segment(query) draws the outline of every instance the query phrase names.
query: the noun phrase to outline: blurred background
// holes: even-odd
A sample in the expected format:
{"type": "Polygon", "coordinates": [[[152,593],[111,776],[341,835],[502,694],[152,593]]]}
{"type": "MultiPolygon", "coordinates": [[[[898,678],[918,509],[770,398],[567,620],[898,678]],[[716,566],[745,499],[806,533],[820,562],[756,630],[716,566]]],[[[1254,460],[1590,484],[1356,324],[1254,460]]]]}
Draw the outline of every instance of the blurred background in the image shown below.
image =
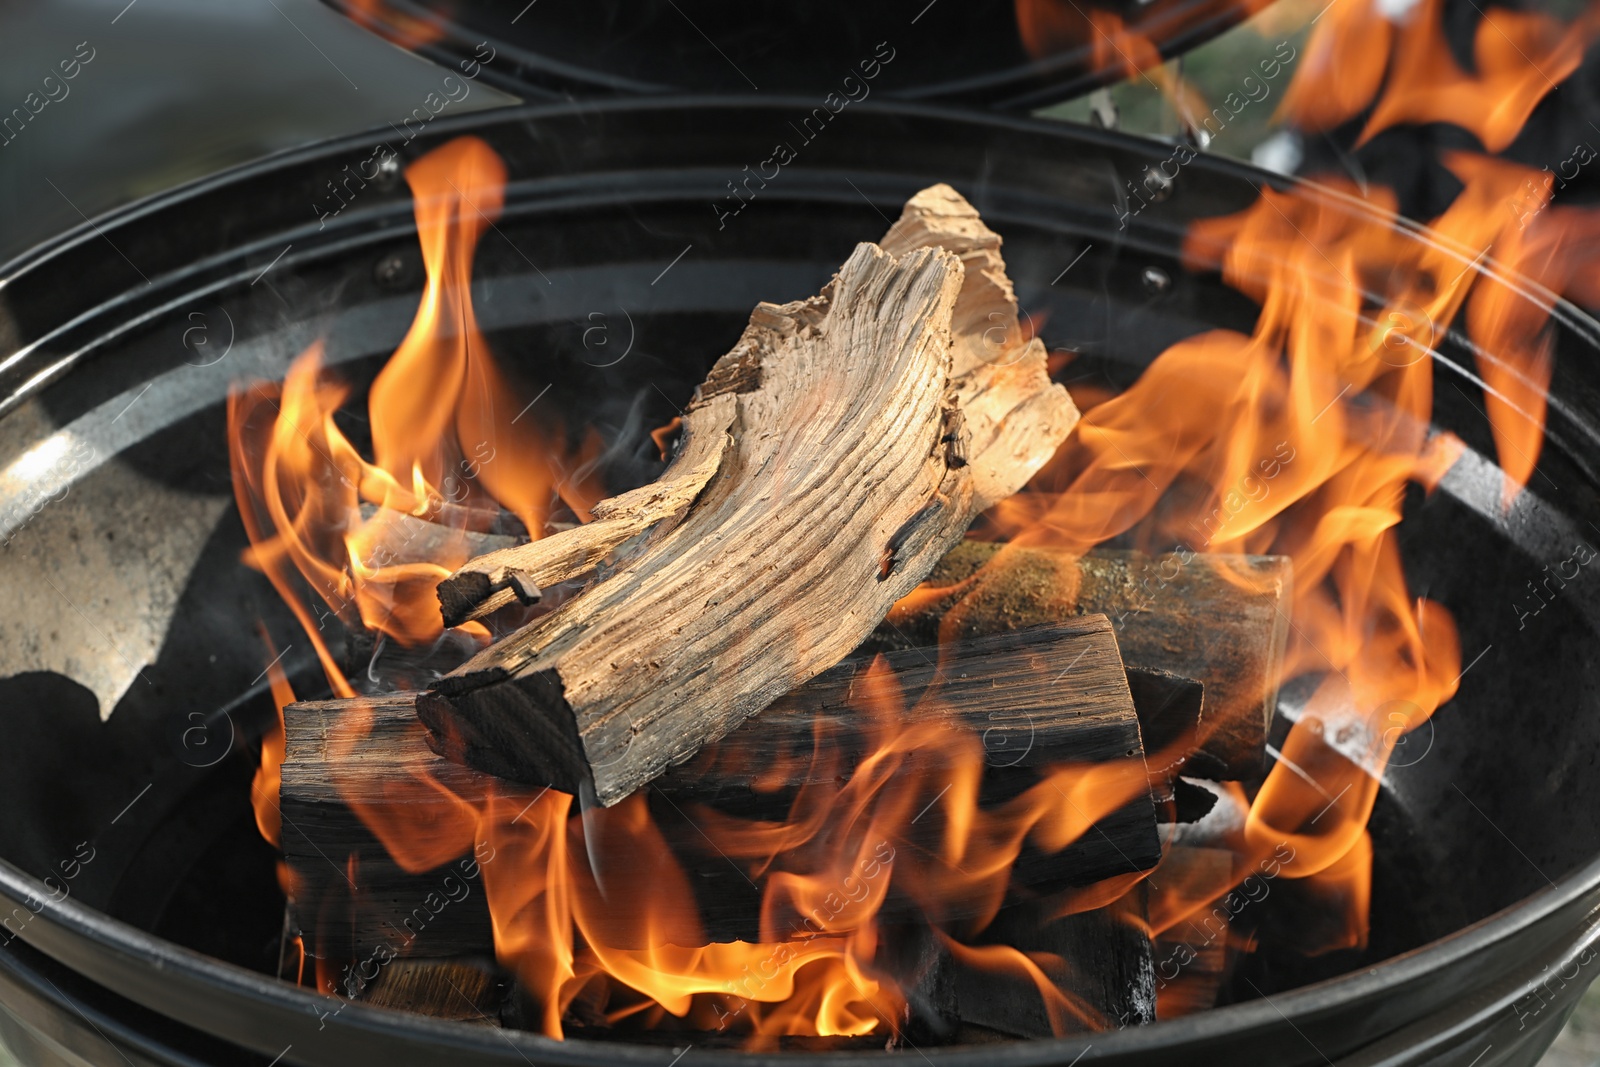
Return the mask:
{"type": "MultiPolygon", "coordinates": [[[[22,130],[0,145],[0,261],[114,206],[280,150],[397,121],[439,88],[444,71],[365,30],[313,0],[6,0],[0,4],[0,115],[22,106],[62,61],[90,55],[59,100],[48,101],[22,130]]],[[[466,111],[503,105],[516,99],[478,81],[452,110],[466,111]]]]}
{"type": "MultiPolygon", "coordinates": [[[[120,204],[286,148],[367,129],[386,130],[411,112],[448,72],[389,42],[315,0],[0,0],[0,116],[44,100],[38,114],[0,139],[0,263],[48,237],[120,204]],[[83,66],[59,100],[47,100],[40,84],[61,62],[79,57],[83,66]]],[[[1237,88],[1238,76],[1284,41],[1297,51],[1321,5],[1315,0],[1280,0],[1241,25],[1179,58],[1103,92],[1041,108],[1045,117],[1110,123],[1132,132],[1178,138],[1186,127],[1164,85],[1179,77],[1207,100],[1218,101],[1237,88]]],[[[1264,101],[1242,115],[1206,149],[1289,172],[1300,159],[1294,140],[1275,125],[1274,102],[1264,101]]],[[[478,79],[451,113],[502,106],[517,99],[478,79]]]]}

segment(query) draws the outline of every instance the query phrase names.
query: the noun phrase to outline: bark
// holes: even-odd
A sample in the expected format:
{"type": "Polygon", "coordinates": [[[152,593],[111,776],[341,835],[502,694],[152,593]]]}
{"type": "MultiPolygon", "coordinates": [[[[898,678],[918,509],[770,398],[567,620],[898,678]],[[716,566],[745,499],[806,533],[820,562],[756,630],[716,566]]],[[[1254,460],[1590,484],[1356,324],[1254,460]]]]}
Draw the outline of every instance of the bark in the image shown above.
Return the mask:
{"type": "Polygon", "coordinates": [[[1103,613],[1112,619],[1124,660],[1132,668],[1155,668],[1202,682],[1204,689],[1198,750],[1182,770],[1187,776],[1247,780],[1261,777],[1267,729],[1276,706],[1278,677],[1287,634],[1293,573],[1287,556],[1160,555],[1098,550],[1080,558],[1055,550],[965,540],[942,560],[921,590],[896,607],[875,634],[871,647],[900,647],[1043,624],[1076,613],[1103,613]]]}

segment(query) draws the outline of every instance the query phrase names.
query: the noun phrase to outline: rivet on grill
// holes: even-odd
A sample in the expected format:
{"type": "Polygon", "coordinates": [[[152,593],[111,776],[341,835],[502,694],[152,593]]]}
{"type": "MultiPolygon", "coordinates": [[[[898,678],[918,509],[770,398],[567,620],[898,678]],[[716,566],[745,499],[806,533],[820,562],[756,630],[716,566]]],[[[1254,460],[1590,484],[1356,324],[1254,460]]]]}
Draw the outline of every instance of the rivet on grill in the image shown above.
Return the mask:
{"type": "Polygon", "coordinates": [[[1171,196],[1175,188],[1175,181],[1157,166],[1152,165],[1145,168],[1143,178],[1141,183],[1149,200],[1156,203],[1163,202],[1171,196]]]}
{"type": "Polygon", "coordinates": [[[401,179],[401,168],[397,157],[392,153],[385,153],[378,165],[376,177],[371,180],[380,190],[387,191],[397,186],[401,179]]]}
{"type": "Polygon", "coordinates": [[[1161,269],[1156,267],[1146,267],[1141,275],[1141,281],[1146,291],[1151,295],[1162,295],[1170,289],[1171,283],[1169,275],[1161,269]]]}
{"type": "Polygon", "coordinates": [[[388,290],[404,289],[410,281],[414,272],[405,255],[397,252],[383,257],[374,265],[373,276],[379,287],[388,290]]]}

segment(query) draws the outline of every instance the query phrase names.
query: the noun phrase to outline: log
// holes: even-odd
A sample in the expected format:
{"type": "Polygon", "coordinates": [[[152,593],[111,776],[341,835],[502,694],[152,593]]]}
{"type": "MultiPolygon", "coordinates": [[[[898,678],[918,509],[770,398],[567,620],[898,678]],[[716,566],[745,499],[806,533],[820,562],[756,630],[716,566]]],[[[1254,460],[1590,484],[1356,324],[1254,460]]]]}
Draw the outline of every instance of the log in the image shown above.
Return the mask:
{"type": "MultiPolygon", "coordinates": [[[[951,645],[902,649],[883,654],[883,660],[918,723],[980,738],[988,770],[1040,768],[1063,763],[1095,763],[1138,756],[1144,751],[1139,719],[1109,621],[1103,616],[1081,616],[1046,626],[971,638],[951,645]]],[[[833,781],[832,775],[804,760],[814,749],[819,731],[851,767],[868,746],[861,727],[871,724],[853,698],[857,682],[874,657],[864,656],[845,661],[774,704],[717,744],[659,776],[658,785],[674,797],[718,802],[738,809],[745,798],[789,793],[802,784],[833,781]],[[778,789],[771,780],[770,765],[776,762],[798,767],[778,789]]],[[[1129,868],[1096,860],[1085,884],[1129,868]]]]}
{"type": "Polygon", "coordinates": [[[964,541],[943,559],[916,594],[897,606],[873,636],[872,647],[901,647],[1046,623],[1070,613],[1103,613],[1113,620],[1124,660],[1130,667],[1159,669],[1200,681],[1205,689],[1199,749],[1183,770],[1187,776],[1248,781],[1261,777],[1268,726],[1276,708],[1277,684],[1287,633],[1293,573],[1288,557],[1211,555],[1151,556],[1133,552],[1097,550],[1079,558],[1051,549],[964,541]]]}
{"type": "Polygon", "coordinates": [[[1215,1007],[1229,973],[1230,949],[1226,941],[1201,937],[1191,941],[1183,936],[1161,936],[1152,942],[1157,968],[1171,968],[1176,971],[1172,979],[1157,978],[1156,1017],[1162,1020],[1182,1017],[1215,1007]]]}
{"type": "Polygon", "coordinates": [[[469,564],[460,582],[447,581],[445,614],[460,618],[462,603],[520,572],[533,586],[590,565],[604,547],[615,565],[584,592],[441,678],[417,705],[438,752],[505,778],[585,794],[609,806],[849,654],[958,540],[975,515],[1017,491],[1065,439],[1078,414],[1063,388],[1049,382],[1043,345],[1023,336],[995,236],[955,191],[938,185],[917,195],[880,246],[860,244],[820,296],[784,305],[760,304],[734,350],[719,360],[687,406],[682,450],[663,480],[602,511],[619,525],[602,536],[581,527],[528,546],[517,563],[469,564]],[[527,571],[529,553],[550,564],[545,571],[527,571]],[[621,534],[636,547],[618,555],[621,534]]]}
{"type": "Polygon", "coordinates": [[[1041,1038],[1145,1024],[1156,1018],[1156,983],[1152,947],[1144,917],[1145,889],[1140,884],[1112,903],[1098,909],[1059,916],[1052,913],[1056,903],[1046,901],[1003,912],[978,946],[960,946],[940,939],[935,959],[922,978],[913,1005],[952,1026],[975,1026],[1012,1037],[1041,1038]],[[1036,974],[1020,968],[1010,948],[1025,953],[1036,974]],[[1056,989],[1040,989],[1041,977],[1056,989]]]}
{"type": "MultiPolygon", "coordinates": [[[[394,783],[430,776],[456,796],[476,802],[496,785],[493,777],[441,758],[427,748],[410,693],[393,696],[293,703],[285,709],[286,748],[282,771],[283,848],[297,887],[294,918],[300,930],[314,930],[328,900],[349,896],[343,865],[348,855],[358,855],[359,902],[331,908],[339,929],[352,931],[354,956],[365,959],[379,943],[406,957],[467,955],[489,945],[488,917],[472,857],[420,875],[401,871],[348,805],[386,805],[409,826],[433,826],[456,804],[445,792],[393,789],[394,783]]],[[[1007,798],[1034,781],[1044,766],[1139,757],[1139,727],[1108,619],[1085,615],[1052,628],[985,637],[943,648],[902,650],[883,657],[920,724],[980,738],[985,762],[981,799],[1007,798]]],[[[763,714],[652,783],[652,807],[669,837],[690,804],[705,803],[742,816],[782,818],[795,789],[805,782],[832,786],[867,751],[866,717],[852,695],[869,659],[847,661],[771,705],[763,714]],[[844,770],[824,774],[810,760],[819,730],[844,770]],[[787,780],[772,782],[773,767],[787,768],[787,780]]],[[[1054,854],[1025,846],[1012,871],[1013,884],[1035,891],[1086,884],[1152,867],[1161,857],[1152,798],[1141,794],[1054,854]]],[[[689,822],[675,838],[694,867],[705,926],[723,938],[754,937],[758,898],[743,877],[720,854],[700,855],[706,844],[689,822]]],[[[648,877],[648,872],[621,870],[613,877],[648,877]]],[[[607,858],[626,867],[629,856],[607,858]]]]}

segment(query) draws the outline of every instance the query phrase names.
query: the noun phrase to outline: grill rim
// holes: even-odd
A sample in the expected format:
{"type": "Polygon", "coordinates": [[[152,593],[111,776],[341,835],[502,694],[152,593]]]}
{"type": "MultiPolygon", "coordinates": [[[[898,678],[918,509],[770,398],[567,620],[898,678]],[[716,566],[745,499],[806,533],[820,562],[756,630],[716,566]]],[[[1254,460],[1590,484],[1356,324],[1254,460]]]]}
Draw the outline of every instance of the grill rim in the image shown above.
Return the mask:
{"type": "MultiPolygon", "coordinates": [[[[19,936],[34,948],[115,993],[209,1035],[240,1043],[270,1057],[281,1049],[280,1036],[306,1026],[330,1005],[342,1005],[339,1027],[318,1031],[324,1044],[313,1063],[354,1063],[342,1057],[375,1050],[349,1040],[364,1034],[386,1039],[383,1052],[389,1064],[430,1063],[439,1052],[473,1049],[486,1054],[479,1063],[516,1063],[535,1053],[539,1062],[574,1067],[608,1064],[657,1064],[674,1060],[672,1049],[617,1042],[582,1040],[560,1041],[530,1032],[497,1031],[498,1043],[482,1027],[441,1021],[325,997],[171,943],[70,900],[49,904],[43,883],[0,858],[0,895],[22,906],[29,897],[45,905],[19,936]],[[245,1032],[216,1029],[218,1018],[243,1016],[245,1032]],[[405,1046],[425,1053],[416,1059],[401,1053],[405,1046]],[[227,1010],[217,1011],[217,994],[223,993],[227,1010]],[[279,1021],[259,1018],[266,1006],[279,1021]]],[[[1545,928],[1541,949],[1559,943],[1573,913],[1589,921],[1589,939],[1600,924],[1600,862],[1599,858],[1516,903],[1455,933],[1357,972],[1264,998],[1139,1027],[1075,1037],[1019,1042],[1003,1046],[1007,1067],[1032,1067],[1070,1061],[1095,1046],[1129,1064],[1145,1052],[1178,1049],[1190,1054],[1255,1034],[1281,1042],[1280,1022],[1296,1027],[1336,1008],[1402,994],[1407,987],[1545,928]]],[[[683,1062],[865,1066],[882,1062],[880,1052],[783,1053],[776,1055],[705,1049],[686,1053],[683,1062]]],[[[990,1059],[995,1046],[921,1049],[929,1059],[950,1063],[990,1059]]],[[[11,969],[8,955],[0,953],[0,969],[11,969]]],[[[1385,1039],[1411,1028],[1403,1025],[1384,1034],[1385,1039]]]]}
{"type": "MultiPolygon", "coordinates": [[[[886,90],[887,99],[1019,111],[1063,102],[1123,79],[1123,66],[1112,62],[1095,69],[1093,41],[1081,45],[1022,62],[886,90]]],[[[487,39],[497,51],[496,62],[483,66],[479,76],[500,89],[530,101],[573,98],[642,97],[681,97],[713,90],[649,81],[599,63],[575,63],[489,34],[487,39]]],[[[1128,28],[1153,42],[1163,61],[1180,55],[1234,28],[1270,6],[1269,0],[1256,7],[1212,0],[1185,0],[1148,12],[1144,0],[1134,10],[1128,28]]],[[[451,71],[474,54],[474,45],[485,33],[459,21],[454,13],[429,7],[426,3],[406,2],[396,14],[427,18],[443,31],[441,39],[416,45],[398,44],[406,32],[385,16],[392,10],[358,11],[351,0],[322,0],[330,9],[370,32],[451,71]]],[[[725,99],[744,95],[741,89],[718,95],[725,99]]]]}

